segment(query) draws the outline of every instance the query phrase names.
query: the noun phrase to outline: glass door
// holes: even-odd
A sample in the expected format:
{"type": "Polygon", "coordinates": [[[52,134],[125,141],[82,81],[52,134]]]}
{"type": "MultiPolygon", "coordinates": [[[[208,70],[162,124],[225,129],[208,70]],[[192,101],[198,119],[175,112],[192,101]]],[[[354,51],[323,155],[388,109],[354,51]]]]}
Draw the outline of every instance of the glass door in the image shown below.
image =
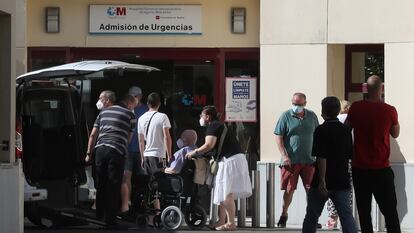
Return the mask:
{"type": "Polygon", "coordinates": [[[179,138],[182,131],[186,129],[193,129],[197,131],[198,137],[198,145],[204,142],[204,133],[203,129],[199,124],[199,116],[203,107],[207,105],[214,105],[214,88],[215,70],[214,63],[210,61],[197,63],[175,63],[173,70],[172,91],[167,106],[172,117],[173,135],[175,139],[179,138]]]}
{"type": "Polygon", "coordinates": [[[366,96],[366,92],[363,87],[363,85],[367,80],[369,76],[373,75],[377,75],[381,78],[383,82],[385,81],[384,76],[384,45],[348,45],[346,48],[346,58],[345,67],[346,65],[345,76],[346,81],[345,84],[345,97],[348,101],[353,102],[364,99],[366,96]]]}

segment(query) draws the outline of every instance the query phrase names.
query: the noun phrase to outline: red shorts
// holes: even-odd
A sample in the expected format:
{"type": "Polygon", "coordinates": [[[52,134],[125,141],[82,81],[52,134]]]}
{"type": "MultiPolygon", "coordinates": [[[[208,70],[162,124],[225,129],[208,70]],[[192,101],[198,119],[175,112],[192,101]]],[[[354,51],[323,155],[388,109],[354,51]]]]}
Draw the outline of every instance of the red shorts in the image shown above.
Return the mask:
{"type": "Polygon", "coordinates": [[[290,166],[285,166],[281,167],[281,190],[285,190],[290,191],[296,190],[299,176],[301,177],[305,190],[309,190],[310,187],[312,182],[313,176],[315,171],[315,167],[313,165],[305,164],[294,164],[290,166]]]}

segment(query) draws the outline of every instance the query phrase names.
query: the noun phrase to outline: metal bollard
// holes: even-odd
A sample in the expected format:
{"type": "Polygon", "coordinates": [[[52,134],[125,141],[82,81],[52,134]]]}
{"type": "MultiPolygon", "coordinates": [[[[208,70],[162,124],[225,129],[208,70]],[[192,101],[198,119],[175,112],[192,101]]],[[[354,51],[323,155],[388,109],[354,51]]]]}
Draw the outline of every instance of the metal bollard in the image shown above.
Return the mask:
{"type": "Polygon", "coordinates": [[[214,201],[214,186],[211,190],[211,194],[210,207],[210,214],[209,219],[210,217],[209,223],[210,225],[214,225],[217,221],[218,215],[218,206],[214,204],[213,199],[214,201]]]}
{"type": "Polygon", "coordinates": [[[271,228],[275,227],[275,164],[273,163],[268,163],[267,166],[267,203],[266,212],[267,210],[266,217],[266,224],[267,228],[271,228]]]}
{"type": "Polygon", "coordinates": [[[238,199],[238,210],[237,223],[239,227],[245,227],[246,225],[246,198],[240,198],[242,199],[238,199]]]}
{"type": "Polygon", "coordinates": [[[252,212],[252,227],[260,227],[260,172],[257,170],[253,170],[252,173],[252,178],[253,194],[252,199],[253,197],[252,212]]]}

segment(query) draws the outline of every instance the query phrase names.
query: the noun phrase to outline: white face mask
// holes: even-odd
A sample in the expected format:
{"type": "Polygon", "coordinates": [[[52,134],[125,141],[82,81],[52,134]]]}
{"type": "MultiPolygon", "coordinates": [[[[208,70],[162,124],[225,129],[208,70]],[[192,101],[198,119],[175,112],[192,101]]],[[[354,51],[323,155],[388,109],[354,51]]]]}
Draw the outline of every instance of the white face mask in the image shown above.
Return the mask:
{"type": "Polygon", "coordinates": [[[199,122],[200,126],[204,127],[205,126],[207,125],[204,119],[205,118],[200,118],[199,122]]]}
{"type": "Polygon", "coordinates": [[[180,148],[180,149],[184,147],[184,143],[182,139],[180,138],[179,138],[176,143],[177,143],[178,148],[180,148]]]}
{"type": "Polygon", "coordinates": [[[102,110],[104,106],[104,105],[101,100],[98,100],[96,104],[96,106],[98,110],[102,110]]]}
{"type": "Polygon", "coordinates": [[[297,114],[302,112],[304,109],[304,107],[302,106],[293,105],[292,108],[293,112],[297,114]]]}

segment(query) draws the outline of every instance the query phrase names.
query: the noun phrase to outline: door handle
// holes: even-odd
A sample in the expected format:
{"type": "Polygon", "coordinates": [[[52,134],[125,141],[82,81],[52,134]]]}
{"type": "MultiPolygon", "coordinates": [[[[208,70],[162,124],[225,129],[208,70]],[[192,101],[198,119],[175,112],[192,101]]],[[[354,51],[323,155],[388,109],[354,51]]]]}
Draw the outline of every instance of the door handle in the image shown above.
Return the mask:
{"type": "Polygon", "coordinates": [[[0,147],[1,147],[3,151],[9,151],[9,141],[5,140],[3,140],[1,144],[0,142],[0,147]]]}

